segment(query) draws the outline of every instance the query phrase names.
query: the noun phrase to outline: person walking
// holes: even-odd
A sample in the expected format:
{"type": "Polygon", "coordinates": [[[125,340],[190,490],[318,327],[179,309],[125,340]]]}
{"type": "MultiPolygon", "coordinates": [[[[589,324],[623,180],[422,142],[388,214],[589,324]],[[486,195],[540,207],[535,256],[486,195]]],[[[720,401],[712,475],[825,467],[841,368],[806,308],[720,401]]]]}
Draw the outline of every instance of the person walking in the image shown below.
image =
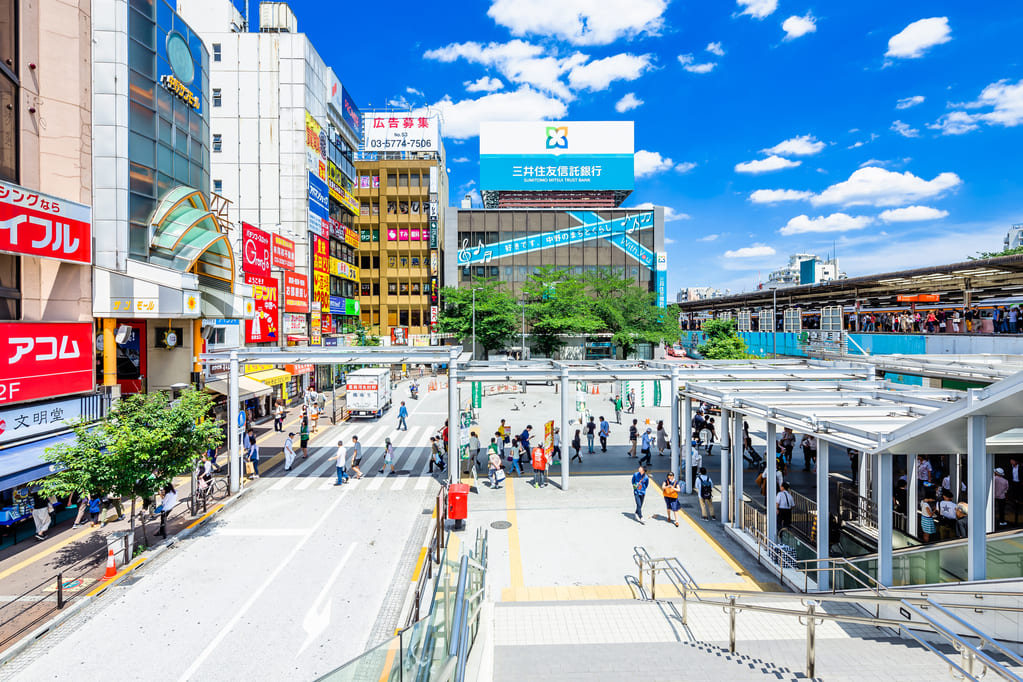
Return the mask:
{"type": "Polygon", "coordinates": [[[469,452],[472,458],[473,466],[478,472],[479,469],[479,457],[481,450],[481,443],[476,430],[472,430],[470,435],[469,444],[469,452]]]}
{"type": "Polygon", "coordinates": [[[35,539],[41,541],[46,538],[46,533],[51,524],[50,503],[46,497],[38,492],[32,493],[33,503],[33,510],[32,515],[36,530],[35,539]]]}
{"type": "Polygon", "coordinates": [[[166,524],[169,514],[177,502],[177,494],[175,489],[172,484],[167,484],[164,489],[161,504],[156,508],[155,512],[160,514],[160,525],[159,530],[156,535],[165,538],[167,537],[166,524]]]}
{"type": "Polygon", "coordinates": [[[364,476],[360,469],[362,457],[362,445],[359,441],[358,436],[352,436],[352,448],[353,452],[352,463],[352,469],[357,476],[357,479],[361,479],[364,476]]]}
{"type": "Polygon", "coordinates": [[[546,454],[544,448],[538,445],[532,449],[531,456],[531,463],[533,471],[533,487],[536,488],[546,486],[546,454]]]}
{"type": "Polygon", "coordinates": [[[250,443],[251,443],[248,454],[247,461],[252,464],[253,472],[252,479],[259,479],[259,471],[258,467],[259,457],[259,447],[254,436],[255,435],[250,435],[250,443]]]}
{"type": "Polygon", "coordinates": [[[790,491],[790,483],[786,481],[781,484],[781,488],[776,495],[777,523],[778,531],[791,525],[792,519],[792,510],[794,506],[794,499],[790,491]]]}
{"type": "Polygon", "coordinates": [[[532,427],[531,425],[527,425],[523,432],[519,435],[520,445],[528,453],[530,450],[530,442],[532,427]]]}
{"type": "Polygon", "coordinates": [[[992,479],[992,489],[994,502],[996,522],[999,527],[1006,526],[1005,515],[1005,511],[1007,495],[1009,488],[1009,483],[1005,476],[1004,468],[999,467],[994,469],[994,476],[992,479]]]}
{"type": "Polygon", "coordinates": [[[594,454],[594,440],[597,427],[592,415],[586,425],[586,435],[588,446],[588,454],[594,454]]]}
{"type": "Polygon", "coordinates": [[[385,452],[384,463],[378,472],[382,474],[387,467],[391,468],[388,476],[396,474],[393,463],[394,453],[394,448],[389,437],[385,439],[385,447],[384,445],[385,452]]]}
{"type": "Polygon", "coordinates": [[[717,519],[712,502],[713,484],[712,478],[707,473],[706,468],[700,466],[699,475],[694,484],[694,489],[698,492],[702,519],[707,520],[709,515],[711,519],[717,519]]]}
{"type": "Polygon", "coordinates": [[[504,479],[503,464],[502,458],[498,453],[496,446],[496,442],[492,442],[488,458],[489,468],[488,473],[491,483],[491,488],[496,490],[500,488],[500,482],[504,479]]]}
{"type": "Polygon", "coordinates": [[[638,439],[638,419],[633,419],[629,429],[629,438],[630,442],[629,457],[635,457],[638,439]]]}
{"type": "Polygon", "coordinates": [[[274,432],[283,432],[283,425],[285,414],[283,399],[279,398],[275,402],[274,417],[274,432]]]}
{"type": "MultiPolygon", "coordinates": [[[[500,419],[500,425],[497,432],[499,436],[499,440],[504,444],[510,443],[510,428],[506,424],[506,419],[500,419]]],[[[502,451],[504,448],[502,444],[502,451]]]]}
{"type": "Polygon", "coordinates": [[[633,474],[631,479],[636,506],[635,515],[635,519],[641,524],[645,524],[642,517],[642,509],[648,485],[649,485],[649,478],[646,473],[646,469],[643,465],[639,465],[637,471],[633,474]]]}
{"type": "Polygon", "coordinates": [[[492,438],[492,442],[496,444],[498,454],[503,461],[505,454],[505,441],[503,436],[499,430],[495,434],[495,438],[492,438]]]}
{"type": "Polygon", "coordinates": [[[337,480],[335,484],[337,486],[342,485],[348,481],[348,476],[346,467],[347,451],[343,440],[339,440],[337,444],[337,449],[336,456],[333,458],[336,462],[336,472],[337,480]]]}
{"type": "Polygon", "coordinates": [[[511,438],[510,454],[508,456],[508,460],[512,463],[512,467],[515,471],[517,476],[519,477],[523,474],[519,460],[519,440],[517,436],[511,438]]]}
{"type": "Polygon", "coordinates": [[[697,447],[693,447],[691,450],[691,479],[693,482],[693,490],[689,492],[696,493],[698,490],[698,486],[696,483],[700,471],[702,467],[702,455],[697,447]]]}
{"type": "Polygon", "coordinates": [[[817,443],[814,434],[806,433],[801,440],[801,446],[804,457],[804,471],[811,471],[811,468],[816,466],[817,452],[817,443]]]}
{"type": "Polygon", "coordinates": [[[406,406],[405,401],[401,401],[400,406],[398,412],[398,425],[397,429],[407,431],[407,425],[406,420],[408,416],[408,411],[406,406]]]}
{"type": "Polygon", "coordinates": [[[428,470],[430,474],[434,474],[434,467],[437,466],[441,472],[445,467],[444,461],[441,450],[440,439],[434,436],[430,436],[430,446],[431,450],[428,470]]]}
{"type": "Polygon", "coordinates": [[[571,443],[571,447],[575,450],[575,454],[571,457],[570,462],[577,459],[581,464],[583,460],[582,460],[580,452],[581,450],[581,430],[577,429],[571,443]]]}
{"type": "Polygon", "coordinates": [[[679,525],[677,514],[680,508],[679,500],[678,500],[680,489],[673,473],[669,471],[662,486],[662,492],[666,505],[666,514],[668,522],[673,522],[677,528],[679,525]]]}
{"type": "Polygon", "coordinates": [[[631,388],[628,394],[629,412],[633,414],[635,413],[636,402],[636,398],[635,389],[631,388]]]}
{"type": "Polygon", "coordinates": [[[663,420],[659,420],[657,424],[656,437],[657,448],[659,452],[659,456],[664,456],[664,451],[670,448],[670,441],[664,426],[663,420]]]}
{"type": "Polygon", "coordinates": [[[610,434],[610,425],[602,415],[600,418],[600,425],[599,434],[601,446],[601,450],[603,453],[607,453],[607,441],[610,434]]]}
{"type": "Polygon", "coordinates": [[[641,454],[644,455],[640,458],[639,462],[647,465],[651,465],[652,445],[653,443],[652,430],[648,427],[642,435],[641,442],[641,454]]]}
{"type": "Polygon", "coordinates": [[[295,455],[293,439],[294,432],[290,432],[287,437],[283,445],[284,457],[285,471],[291,471],[295,455]]]}
{"type": "Polygon", "coordinates": [[[517,468],[520,475],[524,473],[524,469],[530,460],[530,451],[528,448],[528,441],[523,441],[521,437],[519,439],[517,453],[517,468]]]}
{"type": "Polygon", "coordinates": [[[308,407],[308,414],[311,421],[311,429],[312,433],[316,433],[318,429],[319,409],[314,399],[312,403],[308,407]]]}
{"type": "Polygon", "coordinates": [[[303,418],[300,428],[300,447],[305,460],[308,456],[308,445],[310,437],[308,418],[303,418]]]}
{"type": "Polygon", "coordinates": [[[561,441],[560,428],[556,427],[553,434],[552,455],[552,464],[559,464],[562,455],[561,448],[561,441]]]}
{"type": "Polygon", "coordinates": [[[622,400],[620,395],[615,395],[614,400],[614,406],[616,419],[616,423],[620,425],[621,423],[621,417],[622,409],[623,405],[622,400]]]}

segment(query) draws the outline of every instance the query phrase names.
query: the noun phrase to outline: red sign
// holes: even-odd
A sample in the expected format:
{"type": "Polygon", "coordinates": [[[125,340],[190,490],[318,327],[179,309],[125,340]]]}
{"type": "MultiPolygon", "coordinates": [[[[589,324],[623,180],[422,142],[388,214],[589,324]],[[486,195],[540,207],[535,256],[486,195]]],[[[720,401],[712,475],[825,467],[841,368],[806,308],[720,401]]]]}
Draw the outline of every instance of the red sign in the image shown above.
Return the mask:
{"type": "Polygon", "coordinates": [[[243,221],[243,272],[263,277],[269,277],[271,266],[271,235],[243,221]]]}
{"type": "Polygon", "coordinates": [[[309,302],[308,280],[306,275],[296,274],[292,272],[284,272],[284,311],[289,312],[304,313],[309,311],[309,302]]]}
{"type": "Polygon", "coordinates": [[[11,253],[32,255],[57,260],[91,264],[91,210],[88,206],[57,198],[8,183],[0,182],[0,251],[11,253]]]}
{"type": "Polygon", "coordinates": [[[348,383],[345,388],[350,391],[376,391],[378,387],[377,383],[371,384],[356,384],[348,383]]]}
{"type": "Polygon", "coordinates": [[[277,342],[279,338],[278,329],[278,281],[274,278],[245,274],[245,283],[253,285],[255,304],[255,319],[245,321],[246,335],[246,343],[270,343],[277,342]]]}
{"type": "Polygon", "coordinates": [[[390,331],[391,341],[391,345],[408,345],[408,327],[392,327],[390,331]]]}
{"type": "Polygon", "coordinates": [[[293,271],[295,268],[295,246],[294,242],[281,236],[274,234],[272,237],[272,247],[273,265],[278,268],[293,271]]]}
{"type": "Polygon", "coordinates": [[[329,277],[330,267],[329,242],[325,239],[313,235],[313,300],[321,303],[321,311],[325,313],[330,310],[330,281],[329,277]]]}
{"type": "Polygon", "coordinates": [[[902,303],[931,303],[939,301],[939,295],[927,294],[920,294],[916,295],[897,295],[897,302],[902,303]]]}
{"type": "Polygon", "coordinates": [[[310,374],[314,372],[315,368],[314,364],[289,364],[284,366],[285,371],[286,371],[293,375],[310,374]]]}
{"type": "Polygon", "coordinates": [[[0,404],[10,403],[94,390],[95,373],[92,323],[0,323],[0,352],[5,360],[0,362],[5,368],[0,381],[0,404]]]}

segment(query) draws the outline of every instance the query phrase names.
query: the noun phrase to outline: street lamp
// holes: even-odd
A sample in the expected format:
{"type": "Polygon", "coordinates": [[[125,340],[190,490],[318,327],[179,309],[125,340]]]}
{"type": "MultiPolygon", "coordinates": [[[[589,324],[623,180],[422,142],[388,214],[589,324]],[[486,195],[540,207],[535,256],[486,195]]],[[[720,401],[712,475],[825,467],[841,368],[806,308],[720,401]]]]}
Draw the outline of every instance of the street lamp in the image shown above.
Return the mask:
{"type": "Polygon", "coordinates": [[[484,288],[481,287],[471,289],[472,297],[472,360],[476,359],[475,358],[476,334],[475,328],[476,326],[475,307],[475,296],[476,292],[484,288]]]}
{"type": "Polygon", "coordinates": [[[525,299],[524,296],[521,300],[522,308],[521,306],[522,315],[521,338],[521,344],[520,359],[525,361],[525,324],[524,320],[525,304],[525,299]]]}
{"type": "Polygon", "coordinates": [[[773,355],[773,359],[777,359],[777,316],[776,312],[777,302],[777,283],[772,288],[773,297],[772,314],[772,335],[773,355]]]}

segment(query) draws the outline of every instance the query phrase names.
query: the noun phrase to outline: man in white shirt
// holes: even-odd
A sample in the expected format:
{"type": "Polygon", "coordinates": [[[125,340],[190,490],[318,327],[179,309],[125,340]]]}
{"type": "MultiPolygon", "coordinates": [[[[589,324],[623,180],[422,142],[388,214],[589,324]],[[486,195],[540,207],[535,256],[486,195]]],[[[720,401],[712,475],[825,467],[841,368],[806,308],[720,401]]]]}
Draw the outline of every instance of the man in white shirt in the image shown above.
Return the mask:
{"type": "Polygon", "coordinates": [[[346,467],[347,451],[343,440],[339,440],[337,447],[337,454],[335,458],[336,462],[336,469],[337,481],[335,485],[339,486],[347,482],[348,477],[346,467]]]}
{"type": "Polygon", "coordinates": [[[285,471],[291,471],[295,455],[293,444],[293,440],[294,432],[290,432],[284,443],[285,471]]]}
{"type": "Polygon", "coordinates": [[[168,484],[164,489],[161,503],[155,511],[160,512],[160,527],[157,533],[158,536],[166,538],[166,522],[170,512],[177,502],[177,494],[172,485],[168,484]]]}
{"type": "Polygon", "coordinates": [[[792,509],[794,506],[794,498],[790,491],[790,484],[787,482],[783,482],[779,491],[776,496],[777,520],[778,531],[791,525],[792,517],[792,509]]]}

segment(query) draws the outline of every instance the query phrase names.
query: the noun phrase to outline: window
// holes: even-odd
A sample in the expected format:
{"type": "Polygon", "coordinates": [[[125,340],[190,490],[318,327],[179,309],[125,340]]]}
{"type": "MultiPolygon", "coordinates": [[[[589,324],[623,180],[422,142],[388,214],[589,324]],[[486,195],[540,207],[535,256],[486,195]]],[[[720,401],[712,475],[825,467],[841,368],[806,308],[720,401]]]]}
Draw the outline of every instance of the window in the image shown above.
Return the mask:
{"type": "MultiPolygon", "coordinates": [[[[18,117],[20,96],[19,92],[17,43],[16,38],[18,34],[16,2],[5,2],[0,4],[0,179],[16,183],[19,181],[19,145],[20,134],[18,117]]],[[[4,305],[0,301],[0,309],[4,305]]]]}
{"type": "Polygon", "coordinates": [[[219,88],[212,88],[212,107],[221,107],[222,102],[221,89],[219,88]]]}
{"type": "Polygon", "coordinates": [[[212,43],[213,55],[213,62],[220,62],[222,59],[222,45],[219,43],[212,43]]]}
{"type": "Polygon", "coordinates": [[[360,286],[361,288],[360,295],[365,296],[369,296],[371,291],[371,285],[367,282],[363,282],[360,286]]]}
{"type": "Polygon", "coordinates": [[[388,325],[392,327],[397,326],[397,313],[393,311],[388,311],[388,325]]]}
{"type": "Polygon", "coordinates": [[[407,268],[408,266],[408,257],[403,256],[401,257],[400,258],[400,264],[401,268],[407,268]]]}
{"type": "Polygon", "coordinates": [[[409,311],[404,310],[399,312],[399,325],[404,327],[409,325],[409,311]]]}
{"type": "Polygon", "coordinates": [[[379,215],[379,203],[377,202],[373,202],[370,204],[372,216],[373,215],[379,215]]]}
{"type": "Polygon", "coordinates": [[[413,267],[417,267],[420,265],[420,261],[419,257],[413,256],[411,259],[411,264],[413,267]]]}
{"type": "Polygon", "coordinates": [[[212,139],[212,152],[221,152],[222,148],[222,134],[213,134],[212,139]]]}
{"type": "Polygon", "coordinates": [[[403,295],[408,295],[409,291],[409,283],[402,282],[399,286],[399,293],[403,295]]]}
{"type": "Polygon", "coordinates": [[[415,282],[411,284],[411,291],[412,295],[420,295],[420,283],[415,282]]]}
{"type": "Polygon", "coordinates": [[[387,177],[387,187],[397,187],[397,182],[398,182],[396,174],[389,174],[387,177]]]}
{"type": "Polygon", "coordinates": [[[394,282],[389,282],[388,285],[388,294],[393,295],[397,294],[397,284],[394,282]]]}
{"type": "Polygon", "coordinates": [[[216,193],[222,193],[223,188],[222,179],[213,179],[213,191],[216,193]]]}
{"type": "Polygon", "coordinates": [[[395,268],[396,266],[396,257],[391,255],[388,259],[388,264],[390,268],[395,268]]]}
{"type": "Polygon", "coordinates": [[[372,232],[372,242],[379,242],[380,233],[379,229],[374,229],[372,232]]]}
{"type": "Polygon", "coordinates": [[[411,187],[420,187],[420,175],[417,173],[410,176],[411,187]]]}
{"type": "Polygon", "coordinates": [[[419,310],[412,310],[411,313],[411,326],[420,326],[421,316],[419,310]]]}
{"type": "Polygon", "coordinates": [[[360,259],[361,263],[361,267],[364,269],[368,269],[370,266],[370,256],[366,255],[362,255],[360,259]]]}
{"type": "Polygon", "coordinates": [[[380,265],[380,257],[378,256],[373,256],[372,261],[372,268],[375,269],[379,269],[380,265]]]}
{"type": "Polygon", "coordinates": [[[18,320],[21,316],[20,263],[20,257],[8,254],[0,254],[0,320],[18,320]]]}
{"type": "Polygon", "coordinates": [[[373,288],[372,295],[375,296],[379,296],[380,292],[380,287],[379,282],[373,282],[372,285],[372,290],[373,288]]]}

